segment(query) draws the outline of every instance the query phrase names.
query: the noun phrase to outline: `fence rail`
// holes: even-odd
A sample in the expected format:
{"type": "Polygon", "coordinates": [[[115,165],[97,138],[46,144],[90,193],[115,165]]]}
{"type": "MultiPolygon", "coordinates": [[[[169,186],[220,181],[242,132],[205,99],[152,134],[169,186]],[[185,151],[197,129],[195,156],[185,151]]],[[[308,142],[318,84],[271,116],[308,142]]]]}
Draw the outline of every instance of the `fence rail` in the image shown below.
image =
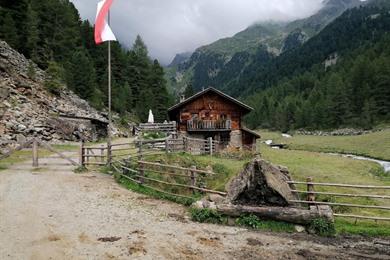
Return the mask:
{"type": "Polygon", "coordinates": [[[224,192],[208,189],[205,184],[205,181],[216,174],[210,169],[202,170],[204,169],[197,169],[195,165],[190,168],[159,163],[140,160],[124,160],[122,161],[114,161],[113,165],[115,169],[123,178],[152,189],[169,195],[191,199],[193,199],[193,197],[176,192],[168,191],[152,184],[161,185],[165,187],[177,187],[186,189],[189,193],[197,191],[197,192],[217,194],[223,196],[227,194],[224,192]]]}
{"type": "Polygon", "coordinates": [[[219,152],[223,148],[220,142],[216,141],[211,138],[205,140],[185,137],[181,138],[175,138],[171,137],[158,139],[145,139],[135,140],[132,142],[127,142],[115,144],[111,144],[110,146],[102,145],[100,147],[92,146],[86,146],[84,142],[80,142],[80,164],[84,166],[91,165],[102,165],[105,161],[108,165],[115,159],[119,158],[136,157],[142,157],[165,153],[188,152],[194,154],[205,154],[212,155],[219,152]]]}
{"type": "MultiPolygon", "coordinates": [[[[390,211],[390,204],[382,205],[376,205],[382,201],[390,199],[390,195],[380,194],[370,194],[346,192],[346,193],[341,192],[319,191],[315,191],[315,187],[331,187],[334,189],[341,188],[356,189],[360,190],[365,189],[375,191],[387,191],[390,187],[388,186],[364,185],[332,183],[325,183],[313,182],[313,179],[309,177],[306,182],[300,181],[288,181],[287,183],[295,185],[306,185],[307,189],[306,191],[295,189],[290,190],[294,193],[306,195],[306,199],[292,200],[288,202],[310,205],[327,205],[333,207],[362,208],[362,209],[371,210],[390,211]],[[366,198],[375,200],[372,204],[368,205],[350,202],[348,203],[344,202],[322,201],[317,200],[316,195],[321,196],[325,195],[331,197],[331,198],[342,197],[346,199],[351,198],[366,198]]],[[[344,214],[338,213],[336,208],[336,213],[333,215],[336,217],[362,219],[380,221],[390,221],[390,217],[376,216],[366,216],[351,214],[344,214]]]]}
{"type": "Polygon", "coordinates": [[[176,133],[176,123],[174,120],[173,122],[161,123],[150,123],[140,124],[139,127],[140,131],[157,132],[163,132],[172,133],[176,133]]]}

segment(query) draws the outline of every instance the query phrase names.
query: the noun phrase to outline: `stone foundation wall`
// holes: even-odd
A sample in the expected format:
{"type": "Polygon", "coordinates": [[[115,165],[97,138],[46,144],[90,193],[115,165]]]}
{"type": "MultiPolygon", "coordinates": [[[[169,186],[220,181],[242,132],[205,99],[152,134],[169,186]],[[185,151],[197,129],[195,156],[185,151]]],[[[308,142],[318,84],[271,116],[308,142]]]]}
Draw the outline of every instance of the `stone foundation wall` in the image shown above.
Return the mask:
{"type": "Polygon", "coordinates": [[[235,130],[230,133],[230,141],[229,146],[233,147],[237,147],[241,148],[243,144],[242,143],[242,134],[241,130],[235,130]]]}

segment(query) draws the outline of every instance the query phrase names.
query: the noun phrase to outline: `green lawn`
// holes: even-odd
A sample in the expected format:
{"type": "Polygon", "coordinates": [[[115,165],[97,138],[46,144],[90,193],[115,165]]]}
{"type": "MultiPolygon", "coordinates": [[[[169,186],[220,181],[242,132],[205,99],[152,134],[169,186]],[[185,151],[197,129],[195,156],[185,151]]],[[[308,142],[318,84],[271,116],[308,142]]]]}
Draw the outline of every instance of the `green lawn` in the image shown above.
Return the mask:
{"type": "Polygon", "coordinates": [[[322,152],[329,152],[360,155],[378,159],[390,161],[390,127],[381,131],[371,133],[363,135],[353,136],[318,136],[296,135],[291,138],[283,138],[279,132],[271,132],[267,130],[259,130],[263,140],[267,140],[270,139],[277,143],[284,143],[288,144],[289,149],[322,152]]]}
{"type": "MultiPolygon", "coordinates": [[[[390,177],[383,176],[383,170],[378,164],[367,161],[362,161],[315,152],[272,149],[265,145],[261,145],[261,152],[263,158],[275,164],[284,166],[288,168],[293,179],[297,181],[305,181],[307,177],[312,177],[315,182],[323,182],[353,184],[386,186],[390,186],[390,177]]],[[[221,191],[225,191],[225,187],[229,180],[240,172],[244,166],[250,159],[237,159],[220,157],[202,156],[193,156],[185,154],[176,154],[160,157],[157,159],[165,163],[189,167],[196,164],[199,168],[205,169],[209,165],[217,175],[206,180],[206,184],[208,188],[221,191]]],[[[359,220],[357,225],[354,224],[355,220],[337,218],[336,226],[339,233],[346,233],[389,236],[390,223],[382,222],[376,223],[372,221],[359,220]]],[[[317,201],[323,201],[369,205],[390,206],[390,200],[322,196],[318,196],[317,201]]],[[[350,208],[342,206],[337,206],[332,208],[338,213],[358,215],[390,217],[390,211],[369,209],[350,208]]],[[[322,187],[316,186],[315,190],[320,191],[343,193],[377,194],[390,195],[388,190],[377,191],[369,190],[360,190],[348,188],[344,188],[322,187]]],[[[305,185],[298,185],[298,190],[306,190],[305,185]]],[[[161,186],[158,188],[165,188],[161,186]]]]}

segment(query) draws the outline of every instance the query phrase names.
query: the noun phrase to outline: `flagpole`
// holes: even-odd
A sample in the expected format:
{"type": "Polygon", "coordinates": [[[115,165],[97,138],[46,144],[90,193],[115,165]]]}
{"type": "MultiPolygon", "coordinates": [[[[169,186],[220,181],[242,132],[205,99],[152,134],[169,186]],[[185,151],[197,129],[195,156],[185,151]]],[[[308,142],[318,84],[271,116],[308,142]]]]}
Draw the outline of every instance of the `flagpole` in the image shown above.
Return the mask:
{"type": "MultiPolygon", "coordinates": [[[[108,126],[107,145],[108,150],[107,151],[107,160],[108,166],[111,166],[112,157],[111,156],[111,126],[112,122],[111,107],[111,41],[108,41],[108,119],[109,121],[108,126]]],[[[110,25],[110,11],[108,11],[108,25],[110,25]]]]}

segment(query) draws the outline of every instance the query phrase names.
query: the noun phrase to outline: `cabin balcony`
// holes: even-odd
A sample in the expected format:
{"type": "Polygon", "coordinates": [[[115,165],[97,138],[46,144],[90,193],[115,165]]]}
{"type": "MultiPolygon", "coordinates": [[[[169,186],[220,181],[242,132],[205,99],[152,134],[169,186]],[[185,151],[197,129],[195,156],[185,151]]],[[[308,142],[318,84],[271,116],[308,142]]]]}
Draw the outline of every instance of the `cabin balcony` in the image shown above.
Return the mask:
{"type": "Polygon", "coordinates": [[[232,128],[232,124],[231,120],[190,120],[188,121],[187,122],[187,131],[230,131],[232,128]]]}

